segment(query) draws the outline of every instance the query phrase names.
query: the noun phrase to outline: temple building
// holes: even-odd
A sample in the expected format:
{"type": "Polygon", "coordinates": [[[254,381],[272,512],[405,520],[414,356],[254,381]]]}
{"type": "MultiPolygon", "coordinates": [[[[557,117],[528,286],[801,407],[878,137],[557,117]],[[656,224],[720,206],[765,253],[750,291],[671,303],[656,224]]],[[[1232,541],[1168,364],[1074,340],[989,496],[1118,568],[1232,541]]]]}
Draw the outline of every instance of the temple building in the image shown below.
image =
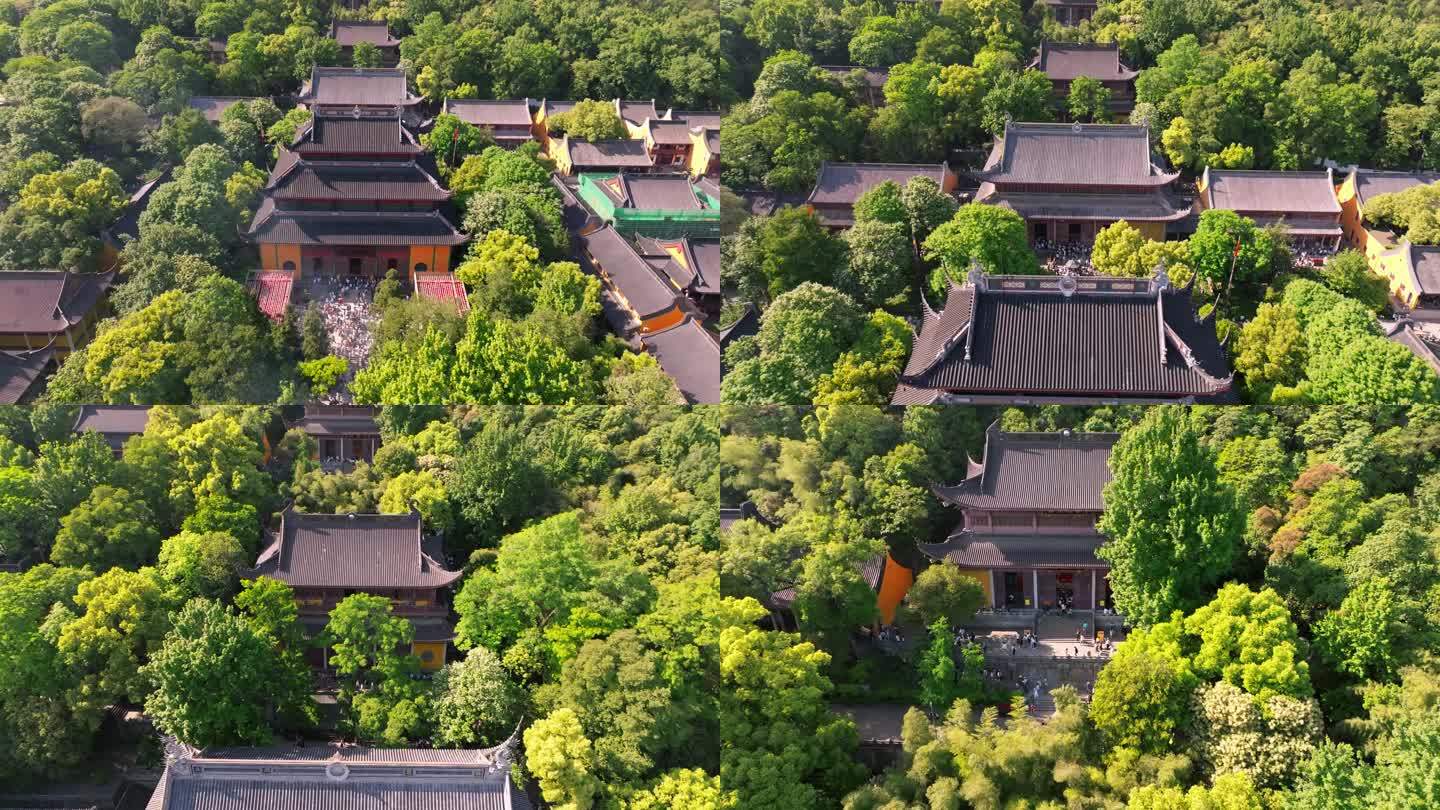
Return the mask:
{"type": "Polygon", "coordinates": [[[551,142],[549,155],[555,163],[557,171],[566,176],[572,176],[584,173],[596,173],[609,174],[622,172],[637,174],[650,172],[656,163],[644,141],[633,139],[616,139],[591,142],[580,138],[571,138],[568,133],[551,142]]]}
{"type": "Polygon", "coordinates": [[[720,171],[720,127],[694,126],[689,130],[692,143],[689,170],[691,175],[695,177],[707,176],[716,178],[720,171]]]}
{"type": "Polygon", "coordinates": [[[1201,211],[1212,209],[1230,210],[1255,221],[1257,226],[1283,225],[1298,248],[1309,246],[1333,250],[1338,247],[1342,234],[1340,204],[1336,197],[1332,170],[1312,171],[1219,170],[1207,167],[1198,184],[1197,209],[1201,211]]]}
{"type": "Polygon", "coordinates": [[[87,432],[99,433],[118,459],[122,454],[124,445],[132,436],[143,434],[148,424],[150,406],[140,405],[82,405],[72,426],[72,432],[78,435],[87,432]]]}
{"type": "Polygon", "coordinates": [[[358,462],[372,463],[381,443],[380,429],[376,421],[376,407],[363,406],[307,404],[304,408],[304,416],[293,425],[316,441],[317,449],[314,458],[324,470],[350,470],[358,462]]]}
{"type": "Polygon", "coordinates": [[[915,177],[927,177],[935,181],[942,191],[948,194],[954,192],[958,184],[958,177],[945,164],[849,163],[821,162],[816,184],[804,203],[825,226],[835,229],[844,229],[854,224],[853,206],[865,193],[887,181],[891,181],[902,187],[915,177]]]}
{"type": "Polygon", "coordinates": [[[0,405],[28,404],[35,399],[43,388],[44,377],[56,367],[53,348],[48,346],[40,349],[12,351],[0,351],[0,405]]]}
{"type": "Polygon", "coordinates": [[[1140,74],[1121,61],[1118,43],[1084,44],[1041,42],[1038,55],[1028,67],[1044,72],[1050,79],[1062,120],[1068,116],[1068,99],[1071,81],[1081,77],[1087,77],[1098,81],[1111,93],[1109,108],[1112,115],[1121,118],[1127,117],[1134,107],[1135,99],[1134,79],[1140,74]]]}
{"type": "Polygon", "coordinates": [[[295,100],[314,113],[355,111],[394,114],[398,110],[405,121],[413,125],[420,123],[416,107],[425,99],[410,92],[405,72],[402,68],[357,68],[316,66],[295,100]]]}
{"type": "MultiPolygon", "coordinates": [[[[463,574],[445,568],[442,538],[424,533],[420,515],[301,514],[290,507],[283,512],[272,542],[261,552],[254,567],[242,573],[246,578],[268,576],[288,583],[295,593],[300,620],[310,638],[320,635],[327,623],[329,614],[347,595],[362,593],[389,598],[394,614],[409,619],[415,630],[410,652],[418,657],[422,671],[436,671],[444,665],[449,642],[454,637],[444,592],[463,574]]],[[[328,669],[329,649],[316,647],[308,651],[307,657],[317,668],[328,669]]]]}
{"type": "Polygon", "coordinates": [[[680,289],[660,270],[642,256],[634,245],[614,228],[606,226],[576,237],[578,245],[604,284],[607,292],[602,301],[613,330],[622,337],[652,332],[678,325],[687,316],[680,289]]]}
{"type": "Polygon", "coordinates": [[[847,87],[854,87],[858,89],[861,103],[877,108],[885,105],[884,87],[888,80],[889,73],[887,69],[848,65],[821,65],[816,68],[847,87]]]}
{"type": "Polygon", "coordinates": [[[1098,7],[1099,0],[1044,0],[1044,4],[1049,7],[1056,21],[1063,25],[1070,26],[1076,26],[1092,18],[1098,7]]]}
{"type": "Polygon", "coordinates": [[[487,130],[500,146],[510,148],[535,140],[534,126],[530,99],[505,100],[448,99],[444,102],[443,113],[452,115],[468,123],[487,130]]]}
{"type": "Polygon", "coordinates": [[[657,239],[637,235],[635,242],[640,254],[667,278],[675,289],[685,294],[697,307],[711,317],[718,317],[722,303],[720,274],[721,266],[720,240],[682,237],[675,239],[657,239]]]}
{"type": "Polygon", "coordinates": [[[1170,189],[1178,174],[1163,170],[1155,161],[1147,127],[1135,125],[1011,123],[996,140],[983,170],[974,175],[981,183],[975,200],[1011,209],[1025,219],[1032,240],[1039,248],[1055,242],[1090,244],[1099,230],[1118,221],[1127,221],[1151,241],[1165,240],[1167,223],[1179,222],[1191,212],[1170,189]]]}
{"type": "Polygon", "coordinates": [[[62,360],[94,337],[97,323],[106,312],[106,295],[114,282],[115,271],[96,274],[79,274],[62,271],[0,271],[0,351],[31,352],[48,348],[53,350],[55,359],[62,360]]]}
{"type": "Polygon", "coordinates": [[[1427,320],[1440,320],[1440,246],[1426,246],[1414,245],[1406,238],[1388,250],[1383,249],[1370,256],[1370,267],[1388,283],[1392,296],[1420,316],[1425,315],[1427,320]]]}
{"type": "Polygon", "coordinates": [[[226,96],[192,96],[187,102],[187,106],[200,111],[209,122],[218,125],[222,115],[228,108],[237,104],[256,100],[260,97],[226,96]]]}
{"type": "Polygon", "coordinates": [[[441,211],[452,195],[435,179],[433,160],[425,155],[393,110],[386,112],[318,113],[290,147],[281,151],[247,235],[260,251],[260,272],[250,280],[265,313],[274,319],[282,316],[301,277],[352,277],[379,280],[392,269],[412,285],[425,278],[448,278],[453,249],[467,239],[441,211]]]}
{"type": "Polygon", "coordinates": [[[382,66],[393,67],[398,64],[400,58],[399,47],[401,39],[393,36],[387,23],[380,21],[351,21],[333,20],[329,36],[339,44],[341,61],[346,64],[353,64],[355,46],[365,42],[374,45],[379,49],[382,66]]]}
{"type": "Polygon", "coordinates": [[[644,143],[646,151],[657,170],[679,171],[688,170],[691,164],[691,152],[693,145],[691,134],[692,125],[688,121],[648,119],[638,129],[638,139],[644,143]]]}
{"type": "Polygon", "coordinates": [[[1217,403],[1234,401],[1233,375],[1210,318],[1199,319],[1189,288],[1173,288],[1162,268],[1153,279],[1061,276],[987,276],[974,266],[965,284],[950,283],[944,309],[935,313],[924,300],[922,324],[892,400],[895,405],[938,404],[1102,404],[1217,403]]]}
{"type": "Polygon", "coordinates": [[[640,334],[643,347],[654,356],[661,367],[674,382],[687,404],[716,404],[720,403],[721,353],[718,340],[695,316],[687,315],[680,322],[672,326],[640,334]]]}
{"type": "Polygon", "coordinates": [[[1104,509],[1102,493],[1111,476],[1107,461],[1119,434],[1101,433],[1003,433],[995,423],[987,431],[982,460],[969,462],[966,478],[957,484],[937,486],[932,490],[945,505],[961,510],[962,521],[943,543],[919,545],[921,551],[937,562],[956,566],[983,588],[987,607],[1040,610],[1067,606],[1073,611],[1105,610],[1112,607],[1108,577],[1109,565],[1095,554],[1105,540],[1095,527],[1104,509]]]}
{"type": "Polygon", "coordinates": [[[167,745],[164,771],[144,810],[316,810],[370,810],[378,808],[403,808],[407,810],[531,810],[530,798],[510,780],[515,736],[490,749],[383,749],[340,743],[314,743],[265,747],[197,749],[172,741],[167,745]]]}
{"type": "Polygon", "coordinates": [[[670,111],[661,113],[656,106],[654,99],[646,100],[627,100],[616,98],[613,103],[617,114],[626,127],[631,138],[639,138],[647,121],[653,119],[670,120],[670,111]]]}
{"type": "Polygon", "coordinates": [[[1366,216],[1365,209],[1369,200],[1380,195],[1400,192],[1416,186],[1440,182],[1440,172],[1421,172],[1391,171],[1355,168],[1349,173],[1334,192],[1341,209],[1340,220],[1345,239],[1350,246],[1367,254],[1393,248],[1398,240],[1395,235],[1387,230],[1373,228],[1366,216]]]}
{"type": "Polygon", "coordinates": [[[578,195],[597,216],[626,236],[637,234],[662,238],[674,238],[682,236],[719,238],[720,204],[718,199],[691,180],[688,174],[636,174],[621,172],[613,175],[581,174],[578,195]]]}

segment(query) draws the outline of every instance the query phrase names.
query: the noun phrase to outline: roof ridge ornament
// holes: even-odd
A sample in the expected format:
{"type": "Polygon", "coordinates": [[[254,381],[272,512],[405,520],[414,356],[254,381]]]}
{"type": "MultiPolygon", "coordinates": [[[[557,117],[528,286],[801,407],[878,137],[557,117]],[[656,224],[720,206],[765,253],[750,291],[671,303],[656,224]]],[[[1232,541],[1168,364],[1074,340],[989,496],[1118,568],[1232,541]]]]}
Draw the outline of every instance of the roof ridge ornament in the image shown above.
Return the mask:
{"type": "Polygon", "coordinates": [[[1083,126],[1081,122],[1077,121],[1072,123],[1071,129],[1073,133],[1081,133],[1083,130],[1083,126]]]}
{"type": "Polygon", "coordinates": [[[1078,282],[1075,276],[1063,269],[1058,276],[1058,289],[1062,296],[1067,299],[1073,296],[1078,290],[1078,282]]]}

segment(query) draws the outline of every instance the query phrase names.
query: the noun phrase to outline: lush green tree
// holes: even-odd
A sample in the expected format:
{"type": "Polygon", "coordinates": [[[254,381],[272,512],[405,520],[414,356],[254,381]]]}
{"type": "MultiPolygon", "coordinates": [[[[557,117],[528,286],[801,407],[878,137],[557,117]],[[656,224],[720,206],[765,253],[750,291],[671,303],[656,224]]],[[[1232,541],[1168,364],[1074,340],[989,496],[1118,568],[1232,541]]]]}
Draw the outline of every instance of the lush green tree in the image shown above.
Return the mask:
{"type": "Polygon", "coordinates": [[[193,226],[165,222],[153,224],[141,237],[127,243],[121,252],[121,262],[125,269],[125,280],[111,292],[110,301],[119,313],[128,314],[142,309],[163,293],[176,289],[191,291],[197,288],[202,278],[219,273],[218,265],[222,262],[222,252],[219,242],[212,236],[193,226]]]}
{"type": "Polygon", "coordinates": [[[66,663],[77,670],[86,683],[85,688],[105,700],[128,699],[139,702],[148,692],[148,679],[141,671],[142,662],[157,650],[170,626],[173,605],[154,569],[146,568],[136,571],[114,568],[78,586],[74,599],[78,614],[64,624],[55,643],[66,663]]]}
{"type": "Polygon", "coordinates": [[[1386,281],[1372,272],[1363,253],[1356,250],[1345,250],[1331,257],[1320,272],[1322,282],[1329,288],[1342,295],[1362,302],[1373,311],[1379,312],[1385,309],[1389,300],[1389,291],[1386,281]]]}
{"type": "Polygon", "coordinates": [[[35,174],[21,189],[18,199],[0,217],[0,270],[62,269],[76,271],[95,271],[100,250],[99,231],[113,221],[122,209],[126,199],[115,171],[93,160],[81,158],[59,170],[35,174]]]}
{"type": "Polygon", "coordinates": [[[930,281],[930,293],[943,299],[947,282],[964,283],[972,265],[977,264],[988,274],[1034,274],[1039,272],[1037,259],[1030,249],[1024,221],[1019,215],[1010,210],[988,205],[970,204],[961,207],[952,219],[938,226],[924,241],[924,253],[927,259],[938,262],[939,266],[930,281]]]}
{"type": "Polygon", "coordinates": [[[232,246],[240,240],[239,227],[248,223],[249,211],[235,205],[226,195],[226,183],[243,168],[221,145],[207,143],[196,146],[190,150],[183,163],[174,173],[172,180],[154,190],[139,223],[142,237],[156,223],[173,223],[192,226],[212,237],[223,246],[232,246]]]}
{"type": "Polygon", "coordinates": [[[1323,657],[1339,671],[1355,679],[1389,680],[1395,676],[1402,653],[1397,644],[1400,633],[1400,606],[1392,593],[1389,581],[1383,578],[1361,581],[1337,609],[1326,614],[1314,628],[1315,645],[1323,657]]]}
{"type": "Polygon", "coordinates": [[[436,118],[434,126],[430,131],[422,136],[422,145],[447,167],[456,167],[462,165],[470,156],[480,154],[485,148],[494,146],[494,140],[486,131],[455,116],[447,114],[443,114],[436,118]]]}
{"type": "Polygon", "coordinates": [[[1440,378],[1418,357],[1406,347],[1377,336],[1367,335],[1348,344],[1338,356],[1325,357],[1321,363],[1312,363],[1310,395],[1318,401],[1359,404],[1372,404],[1410,402],[1434,402],[1440,399],[1440,378]]]}
{"type": "Polygon", "coordinates": [[[260,577],[254,580],[244,580],[234,600],[234,606],[250,627],[269,643],[279,663],[279,670],[267,693],[282,717],[298,722],[310,719],[317,713],[312,698],[312,671],[305,658],[305,650],[309,645],[298,617],[298,610],[293,591],[287,583],[268,577],[260,577]]]}
{"type": "Polygon", "coordinates": [[[524,734],[527,768],[537,778],[543,799],[557,807],[578,810],[588,810],[595,806],[595,799],[602,789],[602,783],[594,772],[594,756],[592,742],[585,737],[578,717],[572,709],[562,708],[533,724],[524,734]]]}
{"type": "Polygon", "coordinates": [[[1204,445],[1198,426],[1190,415],[1177,408],[1151,408],[1140,422],[1122,435],[1111,456],[1112,481],[1105,486],[1105,510],[1098,525],[1107,540],[1098,553],[1111,564],[1110,579],[1117,609],[1138,625],[1145,626],[1164,620],[1172,611],[1198,606],[1212,586],[1227,574],[1237,553],[1243,526],[1235,510],[1235,492],[1220,478],[1213,451],[1204,445]]]}
{"type": "Polygon", "coordinates": [[[1185,242],[1157,242],[1147,239],[1131,224],[1122,220],[1105,227],[1096,234],[1090,259],[1099,272],[1109,275],[1144,278],[1153,276],[1162,263],[1173,283],[1183,283],[1188,276],[1188,254],[1185,242]]]}
{"type": "Polygon", "coordinates": [[[56,564],[102,571],[112,567],[137,568],[152,561],[158,549],[159,534],[154,524],[154,517],[144,502],[135,500],[128,491],[107,485],[98,485],[88,497],[62,518],[50,556],[56,564]]]}
{"type": "Polygon", "coordinates": [[[757,246],[761,253],[760,269],[767,281],[770,295],[774,298],[806,282],[827,283],[833,280],[837,269],[844,261],[845,244],[828,231],[808,209],[799,207],[785,207],[763,221],[757,246]]]}
{"type": "Polygon", "coordinates": [[[835,269],[836,286],[849,293],[863,306],[882,306],[897,299],[908,289],[913,251],[905,225],[876,222],[861,222],[847,230],[843,235],[848,261],[835,269]]]}
{"type": "Polygon", "coordinates": [[[763,402],[797,404],[809,401],[820,376],[832,367],[841,354],[854,343],[863,327],[862,313],[849,296],[818,284],[806,283],[778,297],[767,310],[759,333],[754,340],[758,355],[733,367],[722,382],[722,391],[727,402],[763,402]]]}
{"type": "Polygon", "coordinates": [[[331,611],[323,634],[324,644],[331,650],[330,663],[337,673],[358,686],[374,685],[397,678],[403,678],[419,667],[415,655],[398,650],[408,649],[414,635],[414,627],[406,618],[393,615],[390,599],[357,592],[346,597],[331,611]]]}
{"type": "Polygon", "coordinates": [[[853,206],[854,221],[857,225],[870,222],[894,225],[908,225],[909,213],[902,195],[903,191],[899,184],[889,179],[868,190],[857,199],[853,206]]]}
{"type": "Polygon", "coordinates": [[[1212,680],[1218,679],[1235,686],[1263,702],[1274,696],[1302,699],[1311,696],[1307,643],[1301,638],[1286,606],[1277,594],[1268,588],[1258,593],[1241,584],[1231,583],[1221,588],[1213,600],[1184,619],[1185,633],[1200,641],[1189,661],[1198,676],[1212,680]]]}
{"type": "Polygon", "coordinates": [[[1265,281],[1271,276],[1274,245],[1268,232],[1255,226],[1253,221],[1226,209],[1210,209],[1202,212],[1196,232],[1188,241],[1189,263],[1199,277],[1215,288],[1229,288],[1232,283],[1244,283],[1265,281]]]}
{"type": "Polygon", "coordinates": [[[957,205],[953,197],[944,193],[933,179],[926,177],[916,177],[909,180],[902,191],[902,202],[905,208],[910,233],[916,244],[923,244],[925,240],[937,227],[953,218],[957,210],[957,205]]]}
{"type": "Polygon", "coordinates": [[[944,619],[950,628],[955,628],[970,620],[985,601],[985,594],[979,583],[954,565],[932,565],[921,572],[906,595],[907,604],[917,612],[928,626],[939,620],[944,619]]]}
{"type": "Polygon", "coordinates": [[[481,645],[469,650],[464,660],[446,666],[437,674],[435,682],[436,699],[434,704],[436,740],[439,745],[470,746],[487,746],[499,744],[511,733],[519,720],[525,696],[494,652],[481,645]]]}
{"type": "Polygon", "coordinates": [[[1149,630],[1136,630],[1123,642],[1096,678],[1089,717],[1111,745],[1137,749],[1142,752],[1157,754],[1171,750],[1188,724],[1191,710],[1190,698],[1199,682],[1181,645],[1181,624],[1166,621],[1149,630]]]}
{"type": "Polygon", "coordinates": [[[8,558],[22,557],[49,543],[54,535],[57,518],[55,511],[36,482],[34,472],[21,467],[12,466],[0,469],[0,554],[8,558]]]}
{"type": "Polygon", "coordinates": [[[1096,79],[1086,76],[1080,76],[1070,81],[1067,102],[1068,110],[1073,121],[1106,122],[1111,120],[1110,102],[1112,93],[1106,86],[1096,79]]]}
{"type": "Polygon", "coordinates": [[[214,599],[226,598],[238,588],[239,571],[250,564],[252,557],[234,536],[218,531],[204,532],[184,531],[165,540],[160,548],[158,569],[162,577],[187,597],[199,596],[214,599]]]}
{"type": "Polygon", "coordinates": [[[627,138],[628,132],[612,102],[586,99],[579,102],[570,110],[547,117],[545,121],[547,130],[552,137],[566,135],[592,142],[627,138]]]}
{"type": "Polygon", "coordinates": [[[1234,367],[1244,376],[1246,387],[1257,401],[1263,402],[1286,395],[1276,389],[1294,386],[1302,378],[1307,359],[1307,346],[1298,316],[1294,309],[1283,303],[1278,304],[1262,303],[1253,319],[1244,325],[1240,333],[1234,367]]]}
{"type": "Polygon", "coordinates": [[[113,478],[116,466],[113,453],[103,438],[97,433],[87,432],[77,436],[66,436],[64,441],[47,442],[41,445],[39,458],[33,468],[36,483],[45,494],[57,516],[63,517],[82,504],[97,487],[113,478]]]}
{"type": "Polygon", "coordinates": [[[949,707],[958,693],[956,671],[949,621],[942,616],[929,624],[929,643],[920,656],[917,667],[920,676],[919,693],[920,701],[931,711],[936,713],[949,707]]]}
{"type": "Polygon", "coordinates": [[[196,747],[268,743],[272,735],[267,716],[268,696],[280,674],[281,664],[272,645],[235,612],[207,599],[193,599],[179,611],[167,636],[141,672],[154,686],[145,703],[145,711],[162,731],[196,747]]]}
{"type": "MultiPolygon", "coordinates": [[[[859,783],[863,771],[852,758],[859,739],[853,722],[831,713],[823,695],[832,687],[824,672],[830,656],[791,634],[770,632],[738,624],[726,627],[720,632],[721,676],[719,719],[727,737],[721,756],[721,783],[734,795],[737,806],[804,808],[825,807],[859,783]],[[805,746],[794,745],[796,740],[806,740],[805,746]]],[[[752,599],[735,604],[736,611],[752,620],[764,612],[752,599]]]]}
{"type": "Polygon", "coordinates": [[[685,807],[694,810],[723,810],[727,806],[718,776],[708,775],[704,770],[696,768],[670,770],[664,773],[657,782],[629,799],[626,805],[627,810],[662,810],[669,808],[685,807]]]}

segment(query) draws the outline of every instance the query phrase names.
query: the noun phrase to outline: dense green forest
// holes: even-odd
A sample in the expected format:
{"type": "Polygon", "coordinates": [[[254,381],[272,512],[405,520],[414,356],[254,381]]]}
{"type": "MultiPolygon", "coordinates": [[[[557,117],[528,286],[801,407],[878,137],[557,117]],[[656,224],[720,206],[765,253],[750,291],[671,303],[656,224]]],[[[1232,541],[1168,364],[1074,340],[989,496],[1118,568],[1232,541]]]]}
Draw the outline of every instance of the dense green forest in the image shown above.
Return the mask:
{"type": "MultiPolygon", "coordinates": [[[[962,281],[972,262],[988,273],[1043,273],[1020,216],[1006,209],[949,199],[927,178],[876,187],[856,204],[854,226],[832,233],[800,205],[826,160],[948,164],[957,170],[976,169],[1007,122],[1055,121],[1051,82],[1029,64],[1040,41],[1118,43],[1127,65],[1140,71],[1130,123],[1148,126],[1153,150],[1190,182],[1206,168],[1314,168],[1321,159],[1373,168],[1440,169],[1440,55],[1432,9],[1423,5],[1166,0],[1106,2],[1080,26],[1059,26],[1047,4],[981,0],[851,3],[828,0],[758,0],[723,5],[722,25],[742,91],[721,128],[733,229],[725,242],[728,311],[734,319],[747,304],[766,313],[760,334],[728,349],[725,401],[822,406],[834,397],[886,402],[908,354],[908,343],[876,351],[878,324],[921,314],[921,295],[938,308],[948,280],[962,281]],[[793,332],[791,303],[803,309],[824,306],[833,316],[792,346],[775,331],[793,332]],[[884,105],[869,105],[863,75],[819,67],[885,68],[884,105]],[[746,209],[756,197],[775,200],[775,210],[748,217],[746,209]]],[[[1153,243],[1123,221],[1101,230],[1088,257],[1096,273],[1148,278],[1163,261],[1173,284],[1192,283],[1201,314],[1214,313],[1247,402],[1381,403],[1437,400],[1440,390],[1433,372],[1401,346],[1386,345],[1375,316],[1388,314],[1387,288],[1358,252],[1343,251],[1320,269],[1295,261],[1287,234],[1225,211],[1206,211],[1189,238],[1153,243]],[[1347,313],[1313,324],[1302,302],[1320,298],[1347,313]],[[1343,353],[1326,340],[1343,333],[1343,353]]],[[[1424,244],[1435,216],[1433,188],[1381,206],[1381,215],[1424,244]]],[[[1070,93],[1069,120],[1110,122],[1107,89],[1070,93]]],[[[897,326],[892,339],[909,341],[897,326]]]]}
{"type": "Polygon", "coordinates": [[[1432,408],[1166,408],[907,409],[900,415],[869,409],[732,408],[721,445],[722,503],[752,501],[775,526],[742,519],[725,534],[720,556],[722,590],[760,600],[791,587],[798,630],[771,643],[804,650],[832,701],[910,704],[899,763],[873,779],[851,768],[854,741],[831,743],[849,720],[817,711],[803,728],[827,740],[806,759],[787,759],[780,779],[734,774],[742,806],[843,807],[847,810],[974,808],[1425,808],[1440,789],[1436,703],[1440,698],[1440,662],[1435,658],[1440,569],[1440,415],[1432,408]],[[1136,628],[1102,670],[1087,704],[1069,686],[1056,691],[1057,714],[1042,723],[1025,716],[1024,698],[982,689],[974,671],[952,661],[949,634],[981,604],[972,581],[944,576],[945,565],[927,565],[914,544],[942,539],[960,520],[929,489],[966,477],[966,457],[980,458],[990,420],[1011,431],[1119,431],[1101,524],[1116,606],[1136,628]],[[908,655],[857,654],[855,628],[877,621],[875,592],[863,578],[859,563],[882,551],[920,571],[900,620],[940,638],[938,657],[924,639],[908,655]]]}
{"type": "Polygon", "coordinates": [[[421,513],[427,530],[443,532],[451,568],[465,571],[454,596],[458,657],[431,679],[416,679],[416,657],[398,652],[415,631],[381,596],[350,595],[331,614],[323,635],[339,685],[339,735],[384,746],[478,747],[499,744],[525,719],[525,766],[515,774],[561,804],[561,795],[587,796],[597,805],[658,810],[675,798],[718,794],[718,634],[722,622],[745,624],[747,606],[721,600],[718,587],[718,413],[676,409],[388,407],[379,416],[385,442],[373,461],[348,472],[323,472],[312,459],[314,439],[281,424],[274,409],[246,406],[152,408],[146,431],[130,439],[118,460],[98,433],[72,436],[73,408],[0,409],[0,557],[24,570],[0,575],[0,770],[9,785],[47,779],[108,779],[113,753],[98,746],[97,733],[109,705],[142,708],[161,731],[194,745],[259,744],[316,732],[310,668],[290,586],[269,577],[241,580],[236,571],[252,565],[281,507],[325,513],[421,513]]]}

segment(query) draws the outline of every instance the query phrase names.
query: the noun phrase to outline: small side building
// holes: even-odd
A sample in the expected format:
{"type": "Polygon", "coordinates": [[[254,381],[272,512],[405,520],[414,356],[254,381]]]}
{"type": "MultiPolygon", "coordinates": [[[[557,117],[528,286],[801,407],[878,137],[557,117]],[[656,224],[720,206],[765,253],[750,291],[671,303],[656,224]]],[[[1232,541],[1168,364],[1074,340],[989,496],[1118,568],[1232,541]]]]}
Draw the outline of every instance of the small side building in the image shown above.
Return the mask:
{"type": "Polygon", "coordinates": [[[720,351],[718,340],[694,316],[686,316],[680,323],[641,335],[642,345],[654,356],[661,367],[672,378],[687,404],[718,404],[720,400],[720,351]]]}
{"type": "Polygon", "coordinates": [[[1375,253],[1370,262],[1371,268],[1387,281],[1392,296],[1415,312],[1416,316],[1429,320],[1440,321],[1440,246],[1415,246],[1407,239],[1403,239],[1395,247],[1375,253]]]}
{"type": "Polygon", "coordinates": [[[1098,0],[1044,0],[1044,4],[1049,7],[1056,21],[1063,25],[1070,26],[1077,26],[1086,21],[1091,19],[1098,7],[1098,0]]]}
{"type": "Polygon", "coordinates": [[[624,323],[615,331],[623,337],[653,332],[677,325],[685,318],[685,310],[681,305],[680,292],[667,277],[641,256],[634,245],[613,227],[606,226],[576,237],[578,245],[605,285],[607,302],[623,310],[623,316],[617,319],[624,323]]]}
{"type": "Polygon", "coordinates": [[[382,442],[379,426],[376,420],[377,408],[367,406],[306,404],[302,418],[294,426],[316,441],[317,451],[314,458],[324,470],[350,470],[358,462],[371,463],[382,442]]]}
{"type": "Polygon", "coordinates": [[[571,138],[568,133],[551,142],[550,157],[554,160],[557,171],[566,176],[573,176],[588,173],[618,173],[641,174],[650,172],[656,163],[643,141],[634,139],[616,139],[591,142],[580,138],[571,138]]]}
{"type": "Polygon", "coordinates": [[[107,311],[106,296],[114,282],[114,270],[97,274],[78,274],[61,271],[0,271],[0,351],[28,352],[51,348],[59,361],[86,344],[94,337],[97,323],[107,311]]]}
{"type": "Polygon", "coordinates": [[[342,63],[353,64],[355,46],[366,43],[376,46],[380,53],[382,66],[393,67],[398,64],[400,58],[399,47],[401,40],[392,34],[387,23],[380,21],[351,21],[333,20],[329,36],[339,44],[342,63]]]}
{"type": "Polygon", "coordinates": [[[635,240],[639,253],[668,279],[673,287],[685,294],[696,307],[711,317],[718,317],[722,302],[720,275],[721,269],[721,249],[719,240],[682,237],[677,239],[658,239],[638,235],[635,240]]]}
{"type": "Polygon", "coordinates": [[[821,162],[816,184],[804,203],[824,225],[833,229],[844,229],[854,224],[853,206],[865,193],[887,181],[891,181],[902,187],[915,177],[927,177],[935,181],[942,191],[948,194],[954,192],[958,185],[958,177],[944,164],[856,163],[821,162]]]}
{"type": "Polygon", "coordinates": [[[87,432],[99,433],[118,458],[122,454],[124,443],[134,436],[143,434],[148,424],[150,406],[134,405],[83,405],[79,410],[71,431],[77,435],[87,432]]]}
{"type": "MultiPolygon", "coordinates": [[[[320,635],[327,623],[329,614],[347,595],[362,593],[389,598],[394,614],[410,620],[416,632],[409,651],[418,657],[422,671],[435,671],[443,666],[453,633],[445,594],[462,573],[445,568],[442,538],[424,533],[420,515],[333,514],[302,514],[290,508],[281,514],[280,527],[245,577],[268,576],[288,583],[295,593],[300,620],[310,638],[320,635]]],[[[329,649],[313,648],[308,657],[317,668],[328,669],[329,649]]]]}
{"type": "Polygon", "coordinates": [[[1028,67],[1044,72],[1050,79],[1062,121],[1068,117],[1068,100],[1071,82],[1080,77],[1086,77],[1099,81],[1111,94],[1109,109],[1113,116],[1123,119],[1133,110],[1135,99],[1134,80],[1140,73],[1122,63],[1118,43],[1090,44],[1041,42],[1038,54],[1028,67]]]}
{"type": "Polygon", "coordinates": [[[1297,249],[1332,251],[1338,248],[1342,234],[1341,220],[1342,208],[1336,197],[1332,170],[1314,171],[1218,170],[1207,167],[1198,184],[1197,208],[1201,211],[1212,209],[1230,210],[1255,221],[1258,226],[1282,225],[1287,229],[1297,249]]]}
{"type": "Polygon", "coordinates": [[[1440,182],[1440,172],[1409,172],[1357,168],[1350,171],[1334,191],[1341,210],[1341,224],[1345,239],[1350,246],[1369,255],[1371,251],[1371,242],[1377,239],[1381,242],[1380,249],[1392,248],[1396,239],[1388,232],[1371,231],[1364,211],[1369,200],[1380,195],[1400,192],[1416,186],[1440,182]]]}
{"type": "Polygon", "coordinates": [[[976,266],[964,284],[951,283],[943,310],[936,312],[923,302],[922,324],[892,400],[892,405],[937,404],[1112,404],[1221,403],[1234,401],[1233,375],[1210,318],[1199,319],[1189,288],[1173,288],[1162,268],[1153,279],[1059,276],[986,276],[976,266]]]}
{"type": "Polygon", "coordinates": [[[595,214],[625,236],[638,234],[660,238],[674,238],[684,236],[718,238],[720,221],[719,201],[708,194],[685,173],[673,174],[634,174],[623,172],[612,175],[581,174],[578,195],[595,214]]]}
{"type": "Polygon", "coordinates": [[[507,148],[514,148],[535,139],[530,98],[508,100],[448,99],[444,102],[443,111],[473,125],[489,131],[498,145],[507,148]]]}

